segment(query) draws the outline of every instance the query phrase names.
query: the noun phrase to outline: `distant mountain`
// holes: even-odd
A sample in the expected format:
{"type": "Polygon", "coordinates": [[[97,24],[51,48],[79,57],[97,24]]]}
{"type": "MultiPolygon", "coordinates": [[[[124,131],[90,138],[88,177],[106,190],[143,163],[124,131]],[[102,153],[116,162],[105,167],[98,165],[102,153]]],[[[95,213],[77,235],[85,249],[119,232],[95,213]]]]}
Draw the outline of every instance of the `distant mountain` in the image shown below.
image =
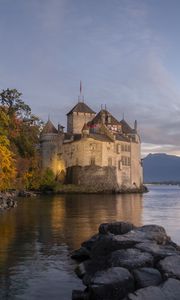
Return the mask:
{"type": "Polygon", "coordinates": [[[175,181],[179,181],[180,183],[180,157],[172,155],[168,155],[163,153],[159,153],[155,154],[150,154],[146,157],[143,160],[144,177],[144,181],[145,183],[152,182],[160,182],[175,181]]]}

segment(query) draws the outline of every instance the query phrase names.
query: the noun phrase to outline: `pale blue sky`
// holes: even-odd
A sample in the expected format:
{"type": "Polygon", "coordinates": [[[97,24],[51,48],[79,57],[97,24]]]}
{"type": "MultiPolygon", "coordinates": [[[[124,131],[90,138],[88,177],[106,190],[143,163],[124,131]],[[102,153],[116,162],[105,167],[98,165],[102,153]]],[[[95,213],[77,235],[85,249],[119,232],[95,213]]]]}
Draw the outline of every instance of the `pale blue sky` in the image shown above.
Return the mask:
{"type": "Polygon", "coordinates": [[[131,126],[136,118],[142,138],[142,150],[143,154],[151,152],[164,152],[180,155],[180,61],[179,57],[180,49],[180,0],[174,0],[20,0],[0,0],[0,89],[16,88],[23,93],[23,99],[31,106],[34,113],[46,121],[49,113],[54,123],[60,122],[66,126],[66,119],[65,115],[77,101],[79,90],[79,80],[83,81],[83,89],[86,103],[96,111],[100,109],[101,104],[106,104],[108,108],[119,120],[124,113],[131,126]]]}

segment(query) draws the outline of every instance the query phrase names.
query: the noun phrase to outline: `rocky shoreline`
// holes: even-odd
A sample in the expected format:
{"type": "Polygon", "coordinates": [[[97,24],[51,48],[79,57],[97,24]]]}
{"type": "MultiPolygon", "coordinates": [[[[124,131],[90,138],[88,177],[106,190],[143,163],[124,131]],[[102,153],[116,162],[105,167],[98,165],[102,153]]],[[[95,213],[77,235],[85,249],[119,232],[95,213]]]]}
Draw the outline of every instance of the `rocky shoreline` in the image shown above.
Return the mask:
{"type": "Polygon", "coordinates": [[[118,222],[114,223],[109,223],[101,224],[99,228],[99,232],[87,241],[83,242],[80,249],[76,250],[72,253],[72,258],[80,262],[76,269],[76,274],[81,278],[83,283],[86,287],[84,291],[74,290],[72,294],[72,300],[165,300],[180,300],[180,247],[170,239],[163,227],[156,225],[147,225],[140,227],[135,227],[132,223],[118,222]]]}
{"type": "Polygon", "coordinates": [[[12,208],[17,206],[17,199],[16,201],[17,196],[17,192],[0,192],[0,211],[7,209],[12,208]]]}

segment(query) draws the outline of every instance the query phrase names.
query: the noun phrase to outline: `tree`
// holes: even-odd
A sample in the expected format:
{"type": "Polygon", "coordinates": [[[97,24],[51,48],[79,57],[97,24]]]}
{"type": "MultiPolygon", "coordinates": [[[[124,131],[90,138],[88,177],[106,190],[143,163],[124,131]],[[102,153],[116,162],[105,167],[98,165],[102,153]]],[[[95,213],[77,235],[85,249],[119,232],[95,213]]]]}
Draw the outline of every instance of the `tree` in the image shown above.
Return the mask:
{"type": "Polygon", "coordinates": [[[7,90],[2,90],[2,92],[0,94],[0,103],[5,110],[8,116],[13,116],[15,113],[16,115],[17,116],[23,118],[29,116],[31,113],[31,108],[21,99],[22,93],[19,92],[15,89],[5,89],[7,90]]]}
{"type": "Polygon", "coordinates": [[[7,189],[12,188],[16,173],[14,162],[13,155],[9,148],[9,142],[5,135],[0,135],[0,190],[2,191],[7,189]]]}
{"type": "MultiPolygon", "coordinates": [[[[11,157],[15,159],[16,169],[17,170],[16,177],[16,183],[17,187],[22,188],[36,188],[38,185],[38,179],[40,170],[39,165],[38,148],[40,131],[42,126],[42,122],[36,116],[31,113],[31,109],[21,98],[23,94],[14,89],[8,89],[0,91],[0,135],[6,136],[8,144],[3,146],[7,148],[6,151],[10,151],[11,157]]],[[[0,150],[5,153],[5,148],[0,150]]],[[[2,161],[0,161],[0,169],[1,165],[2,161]]]]}

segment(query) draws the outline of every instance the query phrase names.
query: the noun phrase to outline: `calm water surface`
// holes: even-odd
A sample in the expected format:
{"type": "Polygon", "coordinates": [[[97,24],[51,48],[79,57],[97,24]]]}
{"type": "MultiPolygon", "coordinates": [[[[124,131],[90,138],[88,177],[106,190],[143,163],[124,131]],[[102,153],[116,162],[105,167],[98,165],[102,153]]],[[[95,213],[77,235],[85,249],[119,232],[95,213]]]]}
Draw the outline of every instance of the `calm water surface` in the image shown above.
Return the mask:
{"type": "Polygon", "coordinates": [[[70,259],[69,254],[72,250],[79,247],[81,242],[97,232],[99,224],[103,222],[118,220],[130,221],[137,225],[149,224],[151,223],[163,225],[169,235],[171,235],[173,240],[180,244],[180,188],[168,186],[149,186],[150,193],[143,195],[78,195],[48,196],[30,199],[21,199],[18,204],[17,208],[1,213],[0,214],[0,299],[43,300],[71,300],[72,289],[77,289],[82,287],[81,282],[74,274],[75,263],[70,259]]]}

